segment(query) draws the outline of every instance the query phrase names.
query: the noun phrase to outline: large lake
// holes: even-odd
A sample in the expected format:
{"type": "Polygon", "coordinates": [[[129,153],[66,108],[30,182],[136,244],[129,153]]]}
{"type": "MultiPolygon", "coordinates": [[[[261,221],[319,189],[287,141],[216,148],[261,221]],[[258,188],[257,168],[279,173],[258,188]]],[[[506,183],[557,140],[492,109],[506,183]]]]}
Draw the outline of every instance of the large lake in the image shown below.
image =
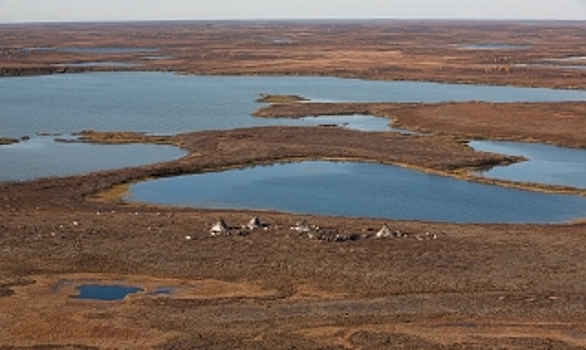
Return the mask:
{"type": "Polygon", "coordinates": [[[416,172],[394,166],[364,163],[312,161],[250,168],[153,180],[134,184],[125,200],[177,206],[190,206],[208,208],[271,209],[298,213],[388,218],[395,219],[464,222],[486,222],[539,223],[562,222],[586,216],[586,197],[547,194],[480,184],[416,172]]]}
{"type": "Polygon", "coordinates": [[[170,134],[208,129],[225,129],[271,125],[311,125],[323,123],[336,123],[366,131],[385,129],[388,121],[361,116],[309,118],[295,120],[254,118],[249,114],[261,105],[254,102],[261,93],[302,95],[315,101],[348,101],[429,102],[482,100],[499,102],[518,101],[551,101],[586,100],[586,91],[429,83],[404,81],[398,82],[370,81],[320,77],[247,77],[187,76],[168,73],[116,72],[54,75],[0,79],[0,136],[9,137],[31,136],[32,140],[13,146],[0,148],[0,181],[30,179],[47,176],[62,176],[180,157],[181,151],[158,146],[136,146],[130,147],[83,145],[60,145],[35,136],[37,132],[43,132],[67,134],[87,129],[106,131],[118,130],[147,132],[157,134],[170,134]],[[123,154],[130,149],[137,157],[123,154]]]}
{"type": "Polygon", "coordinates": [[[287,120],[262,119],[250,117],[250,113],[261,105],[254,102],[260,93],[283,94],[296,94],[318,101],[395,102],[428,102],[480,100],[499,102],[524,101],[586,101],[586,91],[434,83],[403,81],[398,82],[370,81],[321,77],[251,77],[185,76],[167,73],[89,73],[10,78],[0,78],[0,136],[15,137],[34,134],[38,131],[68,133],[88,129],[112,131],[116,130],[139,131],[170,134],[207,129],[221,129],[293,123],[287,120]]]}

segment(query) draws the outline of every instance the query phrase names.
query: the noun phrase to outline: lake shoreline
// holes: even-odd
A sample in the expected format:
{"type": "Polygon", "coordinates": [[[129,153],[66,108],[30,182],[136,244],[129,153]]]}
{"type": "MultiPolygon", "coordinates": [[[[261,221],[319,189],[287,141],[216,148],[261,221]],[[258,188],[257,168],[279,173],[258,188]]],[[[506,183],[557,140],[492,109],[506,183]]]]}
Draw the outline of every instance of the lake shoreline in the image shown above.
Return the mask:
{"type": "MultiPolygon", "coordinates": [[[[315,154],[310,151],[308,155],[291,157],[285,154],[281,154],[272,159],[250,154],[251,158],[259,160],[237,163],[219,164],[213,167],[205,167],[201,170],[194,170],[194,173],[204,173],[243,168],[253,166],[321,159],[322,160],[368,162],[392,165],[424,173],[497,186],[557,194],[571,194],[586,196],[586,190],[558,185],[550,185],[494,179],[473,175],[475,171],[486,170],[496,166],[502,166],[522,161],[521,157],[494,154],[473,151],[472,163],[454,164],[420,164],[408,157],[403,159],[399,158],[386,159],[366,154],[356,157],[339,154],[331,154],[324,156],[320,156],[320,151],[315,150],[315,154]],[[481,160],[481,156],[487,156],[486,160],[481,160]]],[[[152,136],[134,133],[106,132],[83,132],[80,141],[101,144],[149,143],[174,145],[188,150],[193,148],[187,140],[200,138],[208,132],[196,132],[172,136],[152,136]]],[[[357,131],[353,131],[336,128],[331,132],[322,132],[324,128],[316,127],[291,127],[291,131],[286,132],[288,139],[296,139],[304,141],[296,141],[297,145],[313,137],[327,137],[322,135],[344,135],[347,130],[350,143],[356,137],[355,145],[359,145],[361,133],[357,131]]],[[[249,129],[235,129],[225,133],[219,132],[219,138],[226,138],[233,134],[248,135],[243,137],[249,137],[256,130],[262,133],[271,133],[273,130],[287,130],[281,127],[264,127],[249,129]]],[[[382,141],[392,139],[406,142],[414,147],[418,147],[419,142],[412,142],[406,141],[409,137],[424,138],[424,136],[410,136],[395,134],[395,137],[381,138],[382,141]]],[[[441,137],[435,138],[430,136],[432,143],[437,142],[455,146],[462,144],[461,140],[441,137]]],[[[198,151],[196,157],[205,157],[205,153],[198,151]]],[[[462,152],[469,147],[464,145],[458,152],[462,152]]],[[[176,175],[185,174],[184,168],[176,175]]],[[[455,158],[457,152],[448,156],[455,158]]],[[[186,161],[177,160],[185,165],[186,161]]],[[[166,173],[165,177],[173,176],[166,173]]],[[[113,200],[119,201],[120,197],[113,200]]]]}

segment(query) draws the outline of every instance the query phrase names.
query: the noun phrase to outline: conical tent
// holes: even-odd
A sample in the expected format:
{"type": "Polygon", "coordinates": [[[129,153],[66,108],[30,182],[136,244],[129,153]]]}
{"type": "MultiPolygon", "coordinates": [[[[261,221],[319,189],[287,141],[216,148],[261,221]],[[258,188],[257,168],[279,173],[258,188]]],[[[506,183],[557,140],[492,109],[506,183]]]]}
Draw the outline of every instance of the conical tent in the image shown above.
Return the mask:
{"type": "Polygon", "coordinates": [[[384,224],[382,228],[376,233],[376,237],[379,238],[393,237],[393,234],[387,224],[384,224]]]}
{"type": "Polygon", "coordinates": [[[222,220],[221,220],[212,226],[210,233],[215,234],[219,234],[223,233],[228,232],[229,228],[227,224],[222,220]]]}
{"type": "Polygon", "coordinates": [[[248,222],[247,227],[252,230],[253,229],[260,228],[264,226],[261,222],[257,216],[255,216],[248,222]]]}
{"type": "Polygon", "coordinates": [[[306,232],[310,232],[312,230],[311,225],[305,220],[301,220],[303,221],[298,222],[294,228],[293,229],[300,233],[306,232]]]}

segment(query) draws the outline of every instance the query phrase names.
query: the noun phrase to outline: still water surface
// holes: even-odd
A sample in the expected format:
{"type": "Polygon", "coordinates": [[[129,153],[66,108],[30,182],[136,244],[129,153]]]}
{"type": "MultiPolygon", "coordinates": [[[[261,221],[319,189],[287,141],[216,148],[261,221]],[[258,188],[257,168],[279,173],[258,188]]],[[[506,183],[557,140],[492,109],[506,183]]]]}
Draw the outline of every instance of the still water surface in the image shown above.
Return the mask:
{"type": "Polygon", "coordinates": [[[127,295],[142,292],[144,292],[144,289],[137,287],[131,287],[119,285],[95,285],[91,284],[89,285],[83,285],[76,287],[79,292],[79,295],[73,297],[73,299],[95,300],[106,301],[112,301],[123,300],[127,295]]]}
{"type": "Polygon", "coordinates": [[[495,167],[487,171],[480,173],[482,176],[513,181],[530,182],[554,185],[563,185],[577,188],[586,189],[586,150],[559,147],[543,144],[495,141],[473,141],[468,144],[476,150],[502,154],[523,156],[529,160],[506,166],[495,167]]]}
{"type": "Polygon", "coordinates": [[[586,91],[433,83],[406,81],[395,82],[319,77],[237,77],[185,76],[167,73],[139,72],[93,73],[10,78],[0,78],[0,130],[1,136],[14,137],[33,134],[39,131],[68,133],[89,129],[105,131],[117,130],[172,134],[189,131],[223,129],[292,123],[287,120],[253,118],[249,114],[262,105],[254,102],[261,93],[302,95],[315,101],[395,102],[429,102],[481,100],[499,102],[524,101],[586,101],[586,91]]]}
{"type": "Polygon", "coordinates": [[[0,181],[24,181],[43,177],[64,176],[95,171],[113,169],[150,164],[182,157],[186,152],[176,147],[146,144],[114,145],[99,145],[83,143],[77,143],[69,144],[56,142],[50,137],[34,137],[28,141],[6,146],[0,146],[0,181]]]}
{"type": "Polygon", "coordinates": [[[125,200],[177,206],[189,206],[210,208],[269,209],[300,213],[312,213],[330,215],[376,217],[397,219],[463,222],[506,222],[519,223],[534,222],[538,223],[561,222],[586,216],[586,197],[546,194],[480,184],[416,172],[393,166],[365,163],[313,161],[250,168],[153,180],[134,184],[125,200]]]}
{"type": "Polygon", "coordinates": [[[465,49],[472,50],[496,50],[494,51],[501,50],[527,50],[532,47],[529,45],[515,44],[493,43],[478,43],[476,44],[469,44],[461,46],[465,49]]]}
{"type": "Polygon", "coordinates": [[[130,62],[124,62],[102,61],[93,61],[91,62],[64,63],[56,64],[53,66],[66,67],[133,67],[138,65],[130,62]]]}

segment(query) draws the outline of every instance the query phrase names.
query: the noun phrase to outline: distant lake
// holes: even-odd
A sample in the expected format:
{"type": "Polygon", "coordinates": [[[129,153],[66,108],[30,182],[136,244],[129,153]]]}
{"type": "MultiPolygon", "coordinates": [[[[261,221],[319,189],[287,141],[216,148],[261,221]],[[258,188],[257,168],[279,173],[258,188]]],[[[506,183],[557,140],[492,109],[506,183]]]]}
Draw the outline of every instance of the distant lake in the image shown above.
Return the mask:
{"type": "Polygon", "coordinates": [[[116,54],[139,53],[151,53],[160,51],[156,48],[124,47],[32,47],[28,48],[21,48],[21,51],[59,52],[70,53],[95,54],[116,54]]]}
{"type": "Polygon", "coordinates": [[[137,66],[139,65],[134,63],[128,62],[115,62],[101,61],[98,61],[94,62],[86,62],[68,63],[64,63],[56,64],[53,66],[66,67],[132,67],[137,66]]]}
{"type": "Polygon", "coordinates": [[[552,62],[569,62],[582,63],[586,63],[586,56],[566,56],[568,57],[558,58],[554,58],[544,59],[541,61],[552,62]]]}
{"type": "Polygon", "coordinates": [[[141,57],[148,60],[157,60],[170,59],[174,58],[173,56],[169,55],[153,55],[149,56],[141,57]]]}
{"type": "Polygon", "coordinates": [[[278,77],[190,76],[153,72],[118,72],[114,73],[90,73],[8,78],[0,78],[0,136],[15,137],[34,134],[38,131],[68,133],[89,129],[109,131],[115,130],[136,131],[163,134],[172,134],[190,131],[291,124],[291,121],[250,117],[250,113],[263,105],[254,102],[261,93],[301,95],[316,101],[395,102],[429,102],[481,100],[499,102],[526,101],[586,101],[586,91],[455,84],[447,84],[405,81],[371,81],[322,77],[278,77]]]}
{"type": "Polygon", "coordinates": [[[586,216],[586,197],[547,194],[481,184],[422,173],[393,166],[365,163],[312,161],[249,168],[152,180],[134,184],[125,200],[167,205],[212,208],[259,209],[275,210],[298,213],[414,220],[462,222],[484,222],[539,223],[562,222],[586,216]]]}
{"type": "Polygon", "coordinates": [[[579,70],[586,70],[586,65],[577,65],[557,64],[553,62],[551,63],[541,63],[521,64],[517,64],[514,66],[521,67],[537,67],[555,69],[579,70]]]}
{"type": "Polygon", "coordinates": [[[532,47],[529,45],[511,44],[497,43],[478,43],[474,44],[468,44],[460,46],[465,49],[472,50],[527,50],[532,47]]]}

